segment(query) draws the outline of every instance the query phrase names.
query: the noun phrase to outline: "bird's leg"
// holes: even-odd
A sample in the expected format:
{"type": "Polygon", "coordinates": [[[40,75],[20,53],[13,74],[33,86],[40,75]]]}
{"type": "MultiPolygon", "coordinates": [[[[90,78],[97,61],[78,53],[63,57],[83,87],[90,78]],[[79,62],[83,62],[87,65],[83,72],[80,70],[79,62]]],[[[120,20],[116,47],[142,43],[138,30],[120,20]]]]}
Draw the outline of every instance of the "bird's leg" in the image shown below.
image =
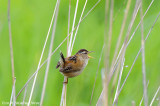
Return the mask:
{"type": "Polygon", "coordinates": [[[68,84],[68,78],[66,78],[66,80],[62,83],[64,84],[68,84]]]}

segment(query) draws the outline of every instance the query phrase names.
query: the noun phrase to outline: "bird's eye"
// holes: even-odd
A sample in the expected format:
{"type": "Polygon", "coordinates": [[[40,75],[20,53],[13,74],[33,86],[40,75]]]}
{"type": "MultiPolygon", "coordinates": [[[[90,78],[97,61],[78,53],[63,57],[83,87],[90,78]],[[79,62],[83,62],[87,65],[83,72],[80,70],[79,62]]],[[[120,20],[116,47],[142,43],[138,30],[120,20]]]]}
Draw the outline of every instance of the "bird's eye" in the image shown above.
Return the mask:
{"type": "Polygon", "coordinates": [[[82,54],[87,54],[87,52],[83,51],[82,54]]]}

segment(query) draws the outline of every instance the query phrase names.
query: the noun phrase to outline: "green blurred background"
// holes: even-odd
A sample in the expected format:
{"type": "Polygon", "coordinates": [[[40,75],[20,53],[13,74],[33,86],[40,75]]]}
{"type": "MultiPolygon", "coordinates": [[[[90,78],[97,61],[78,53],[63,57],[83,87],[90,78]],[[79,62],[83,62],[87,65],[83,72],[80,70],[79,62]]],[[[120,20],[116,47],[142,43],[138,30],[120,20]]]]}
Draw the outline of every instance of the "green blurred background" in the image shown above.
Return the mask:
{"type": "MultiPolygon", "coordinates": [[[[38,63],[48,30],[53,11],[55,6],[56,0],[17,0],[13,1],[11,0],[11,22],[13,46],[16,83],[16,95],[26,82],[30,76],[34,73],[38,65],[38,63]]],[[[86,17],[80,25],[75,44],[73,50],[74,55],[79,49],[83,48],[96,52],[91,54],[95,58],[90,60],[88,65],[82,74],[74,78],[69,79],[69,82],[67,90],[67,106],[88,106],[90,101],[92,91],[97,68],[101,50],[103,45],[104,31],[104,26],[105,0],[101,0],[97,7],[86,17]]],[[[9,102],[11,94],[12,88],[12,84],[11,65],[10,58],[9,39],[7,15],[7,0],[0,0],[0,102],[9,102]]],[[[149,104],[160,83],[160,48],[160,39],[159,35],[160,31],[160,19],[158,19],[147,41],[145,46],[146,68],[146,72],[147,80],[149,80],[148,92],[149,104]]],[[[59,59],[59,51],[61,50],[66,56],[66,52],[67,42],[65,42],[51,58],[51,63],[48,76],[48,79],[44,101],[44,106],[50,106],[48,105],[56,106],[60,105],[61,94],[62,90],[63,77],[55,67],[57,62],[59,59]]],[[[131,101],[135,101],[136,105],[138,105],[143,95],[143,93],[141,55],[140,55],[119,97],[118,106],[126,106],[131,105],[131,101]]],[[[60,5],[53,49],[54,50],[61,42],[67,35],[68,9],[68,0],[61,0],[60,5]]],[[[114,16],[115,20],[113,23],[113,31],[111,52],[110,61],[113,57],[115,47],[120,30],[126,5],[123,0],[114,0],[114,16]],[[120,10],[116,18],[115,17],[119,9],[120,10]]],[[[133,39],[127,49],[125,60],[125,64],[124,73],[122,78],[122,82],[123,81],[129,70],[140,47],[141,43],[141,32],[139,27],[133,39]]],[[[152,5],[150,9],[144,19],[144,35],[146,36],[153,23],[157,16],[160,10],[160,0],[155,0],[152,5]]],[[[39,72],[32,99],[33,102],[39,102],[40,100],[46,65],[45,64],[39,72]]],[[[92,105],[95,105],[99,97],[102,90],[102,85],[101,70],[104,66],[104,59],[102,59],[93,97],[92,105]]],[[[131,6],[130,8],[126,26],[123,35],[124,37],[128,28],[129,23],[131,19],[135,3],[135,0],[132,0],[131,6]]],[[[78,12],[76,21],[76,25],[77,25],[85,0],[80,0],[79,3],[78,12]]],[[[85,15],[90,9],[98,0],[89,0],[84,13],[85,15]]],[[[72,0],[71,5],[71,26],[73,19],[75,6],[76,4],[76,0],[72,0]]],[[[46,59],[48,54],[50,41],[51,36],[50,35],[45,52],[42,61],[46,59]]],[[[133,26],[131,33],[133,33],[136,26],[140,20],[140,13],[138,13],[137,17],[133,26]]],[[[152,0],[143,1],[143,13],[147,8],[152,0]]],[[[33,79],[28,86],[26,100],[24,101],[28,102],[28,100],[33,79]]],[[[16,101],[22,101],[24,92],[23,91],[16,101]]],[[[152,104],[156,106],[158,104],[158,100],[155,100],[154,104],[152,104]]],[[[156,97],[160,98],[160,94],[156,97]]]]}

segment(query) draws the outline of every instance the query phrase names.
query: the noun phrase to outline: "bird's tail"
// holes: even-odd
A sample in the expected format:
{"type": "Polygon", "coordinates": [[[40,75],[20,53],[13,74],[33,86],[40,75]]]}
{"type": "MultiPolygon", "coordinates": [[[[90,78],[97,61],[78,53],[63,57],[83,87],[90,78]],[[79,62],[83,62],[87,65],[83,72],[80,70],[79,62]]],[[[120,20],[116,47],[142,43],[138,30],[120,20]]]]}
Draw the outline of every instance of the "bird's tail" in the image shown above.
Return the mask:
{"type": "Polygon", "coordinates": [[[65,60],[64,56],[62,52],[60,52],[60,60],[57,64],[56,68],[63,67],[64,67],[65,61],[65,60]]]}
{"type": "Polygon", "coordinates": [[[61,60],[60,58],[61,64],[63,64],[64,66],[65,60],[64,56],[62,52],[60,52],[60,54],[61,60]]]}

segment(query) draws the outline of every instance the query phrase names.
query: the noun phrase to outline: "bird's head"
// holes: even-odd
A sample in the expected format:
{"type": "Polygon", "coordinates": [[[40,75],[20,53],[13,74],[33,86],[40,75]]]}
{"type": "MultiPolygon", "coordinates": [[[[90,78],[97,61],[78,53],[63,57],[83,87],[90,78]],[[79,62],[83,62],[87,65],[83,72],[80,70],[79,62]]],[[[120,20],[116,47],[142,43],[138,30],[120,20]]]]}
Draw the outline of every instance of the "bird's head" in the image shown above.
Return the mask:
{"type": "Polygon", "coordinates": [[[75,54],[78,55],[86,59],[92,58],[93,57],[87,55],[90,53],[94,51],[89,51],[85,49],[81,49],[75,54]]]}

